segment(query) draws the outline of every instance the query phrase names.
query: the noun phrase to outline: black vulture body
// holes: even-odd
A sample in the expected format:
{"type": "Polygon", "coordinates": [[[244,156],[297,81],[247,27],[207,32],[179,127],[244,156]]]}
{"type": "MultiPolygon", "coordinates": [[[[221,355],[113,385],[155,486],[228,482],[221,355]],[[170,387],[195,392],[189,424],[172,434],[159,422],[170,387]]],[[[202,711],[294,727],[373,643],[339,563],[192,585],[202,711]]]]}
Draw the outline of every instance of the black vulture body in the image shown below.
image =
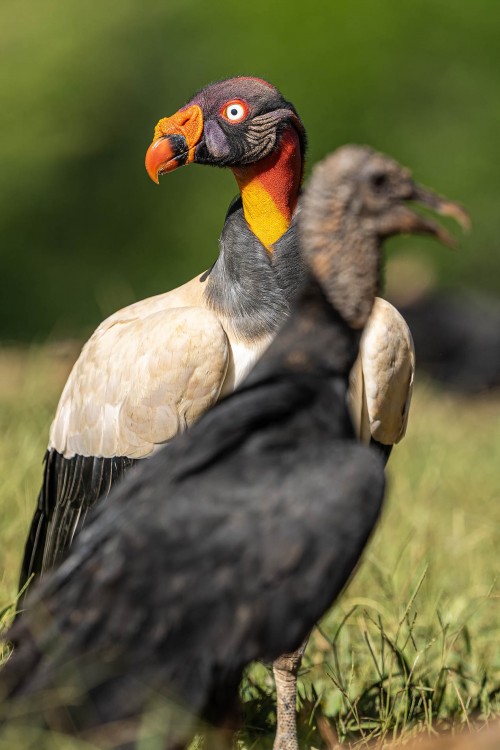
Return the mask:
{"type": "MultiPolygon", "coordinates": [[[[219,721],[231,711],[244,665],[257,658],[269,660],[295,647],[338,594],[352,572],[380,511],[384,485],[383,464],[371,450],[357,443],[346,406],[347,377],[357,352],[359,333],[350,329],[312,281],[302,294],[298,310],[240,390],[216,406],[191,429],[147,462],[141,462],[95,511],[63,565],[39,584],[27,602],[28,612],[17,620],[9,636],[17,647],[2,674],[0,689],[8,692],[10,701],[27,698],[37,720],[58,729],[86,734],[111,722],[121,724],[135,737],[135,720],[160,696],[180,702],[195,714],[219,721]],[[43,692],[76,684],[83,686],[82,705],[66,703],[47,712],[35,707],[43,692]]],[[[174,747],[178,716],[164,731],[174,747]]]]}

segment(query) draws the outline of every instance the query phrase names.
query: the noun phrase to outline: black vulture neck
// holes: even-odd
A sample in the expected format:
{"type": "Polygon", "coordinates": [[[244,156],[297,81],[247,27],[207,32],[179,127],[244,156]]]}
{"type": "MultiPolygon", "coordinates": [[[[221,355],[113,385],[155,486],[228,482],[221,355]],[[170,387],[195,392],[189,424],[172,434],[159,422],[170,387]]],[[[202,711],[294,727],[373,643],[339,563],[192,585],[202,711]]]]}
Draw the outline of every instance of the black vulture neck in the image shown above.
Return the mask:
{"type": "Polygon", "coordinates": [[[242,167],[233,169],[242,197],[244,215],[249,227],[268,251],[272,252],[274,243],[287,231],[296,208],[303,172],[303,156],[298,134],[294,126],[290,125],[282,134],[277,149],[259,162],[242,167]]]}
{"type": "Polygon", "coordinates": [[[371,312],[374,300],[379,290],[382,260],[381,240],[364,217],[343,202],[342,189],[315,178],[304,197],[299,221],[300,227],[300,238],[304,259],[331,304],[352,328],[363,329],[371,312]]]}
{"type": "Polygon", "coordinates": [[[361,330],[353,329],[332,305],[315,279],[309,276],[303,283],[293,303],[293,311],[266,352],[266,356],[256,366],[247,380],[260,379],[268,374],[279,373],[285,371],[289,374],[339,377],[346,382],[358,353],[361,330]]]}

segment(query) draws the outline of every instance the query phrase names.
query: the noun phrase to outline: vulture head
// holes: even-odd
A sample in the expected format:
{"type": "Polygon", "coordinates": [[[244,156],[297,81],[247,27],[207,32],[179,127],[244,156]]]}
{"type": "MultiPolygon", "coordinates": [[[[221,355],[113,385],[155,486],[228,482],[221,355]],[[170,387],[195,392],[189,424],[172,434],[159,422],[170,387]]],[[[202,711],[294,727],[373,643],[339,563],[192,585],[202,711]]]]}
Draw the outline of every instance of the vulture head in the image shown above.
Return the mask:
{"type": "Polygon", "coordinates": [[[174,115],[161,119],[155,127],[153,140],[147,151],[145,163],[147,171],[152,180],[158,183],[159,176],[193,162],[232,169],[240,189],[246,219],[250,227],[268,249],[287,230],[296,207],[302,178],[306,145],[305,130],[295,109],[274,86],[259,78],[237,77],[211,84],[200,91],[174,115]]]}
{"type": "Polygon", "coordinates": [[[285,99],[275,87],[261,79],[249,77],[236,77],[212,84],[202,89],[184,106],[172,116],[163,118],[156,124],[153,141],[146,154],[146,168],[150,177],[157,183],[160,175],[192,162],[222,167],[239,168],[262,160],[278,149],[283,133],[291,131],[297,138],[301,152],[305,151],[305,131],[293,105],[285,99]]]}
{"type": "Polygon", "coordinates": [[[428,216],[419,213],[408,204],[417,203],[441,215],[451,216],[466,230],[469,225],[469,218],[462,206],[439,195],[415,182],[409,170],[390,157],[366,147],[349,145],[340,148],[315,167],[307,189],[302,200],[302,208],[299,220],[299,231],[305,259],[333,305],[353,328],[362,328],[368,319],[378,288],[380,276],[381,246],[384,239],[397,234],[425,234],[434,236],[446,245],[454,246],[454,239],[443,227],[428,216]]]}

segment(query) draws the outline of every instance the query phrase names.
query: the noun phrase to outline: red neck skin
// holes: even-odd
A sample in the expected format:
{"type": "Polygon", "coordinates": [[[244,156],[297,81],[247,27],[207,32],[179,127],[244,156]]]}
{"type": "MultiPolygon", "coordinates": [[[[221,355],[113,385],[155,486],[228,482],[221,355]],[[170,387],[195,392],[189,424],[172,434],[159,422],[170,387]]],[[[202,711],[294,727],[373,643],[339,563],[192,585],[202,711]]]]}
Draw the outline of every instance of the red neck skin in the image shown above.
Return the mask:
{"type": "Polygon", "coordinates": [[[298,134],[293,125],[282,134],[278,150],[255,164],[232,169],[240,190],[245,218],[250,228],[268,250],[272,253],[272,246],[288,229],[296,207],[303,173],[303,161],[298,134]]]}

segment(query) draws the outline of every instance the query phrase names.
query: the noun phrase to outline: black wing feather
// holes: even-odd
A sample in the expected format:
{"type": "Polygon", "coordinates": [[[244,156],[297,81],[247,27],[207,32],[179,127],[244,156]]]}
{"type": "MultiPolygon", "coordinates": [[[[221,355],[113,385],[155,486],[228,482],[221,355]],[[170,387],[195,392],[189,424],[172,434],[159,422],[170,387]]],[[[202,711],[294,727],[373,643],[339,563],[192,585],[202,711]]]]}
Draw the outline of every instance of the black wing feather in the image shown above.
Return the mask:
{"type": "Polygon", "coordinates": [[[24,586],[33,574],[39,575],[45,572],[59,562],[67,551],[75,535],[81,527],[89,511],[99,499],[107,497],[114,483],[121,480],[129,469],[137,461],[127,457],[114,457],[110,458],[77,456],[67,459],[55,450],[47,450],[45,457],[43,482],[37,501],[37,505],[26,542],[20,577],[20,589],[24,586]]]}

